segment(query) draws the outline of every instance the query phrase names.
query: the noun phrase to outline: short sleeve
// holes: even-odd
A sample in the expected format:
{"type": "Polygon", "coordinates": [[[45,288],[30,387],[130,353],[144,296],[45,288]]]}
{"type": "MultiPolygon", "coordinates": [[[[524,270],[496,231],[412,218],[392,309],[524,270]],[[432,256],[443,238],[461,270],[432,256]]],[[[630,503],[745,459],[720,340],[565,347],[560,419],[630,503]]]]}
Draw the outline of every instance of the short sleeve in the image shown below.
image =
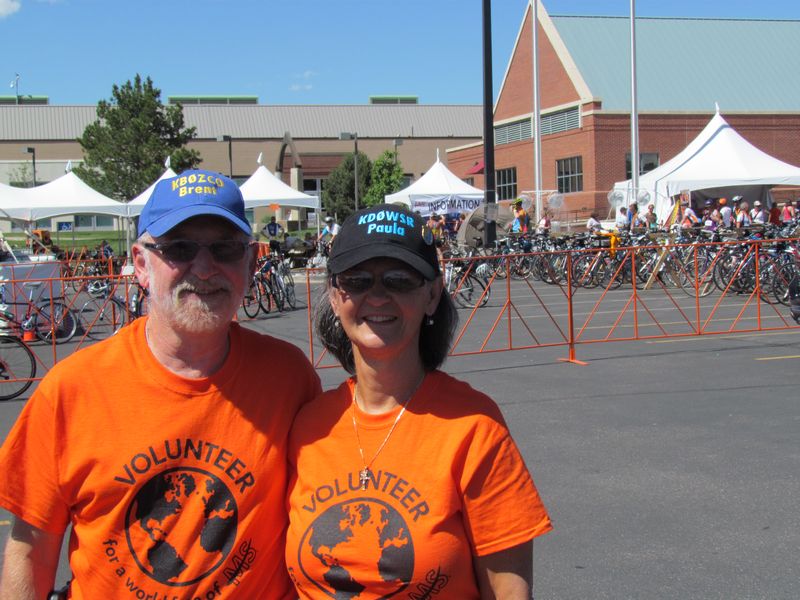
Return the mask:
{"type": "Polygon", "coordinates": [[[60,437],[56,423],[56,412],[53,402],[43,393],[41,383],[40,388],[29,400],[9,434],[0,450],[0,504],[21,519],[38,528],[54,534],[63,533],[69,521],[69,511],[60,490],[56,457],[60,454],[56,446],[60,437]]]}
{"type": "Polygon", "coordinates": [[[475,554],[480,556],[504,550],[528,541],[553,529],[551,523],[537,490],[520,453],[504,424],[486,418],[471,438],[461,480],[465,528],[471,540],[475,554]]]}

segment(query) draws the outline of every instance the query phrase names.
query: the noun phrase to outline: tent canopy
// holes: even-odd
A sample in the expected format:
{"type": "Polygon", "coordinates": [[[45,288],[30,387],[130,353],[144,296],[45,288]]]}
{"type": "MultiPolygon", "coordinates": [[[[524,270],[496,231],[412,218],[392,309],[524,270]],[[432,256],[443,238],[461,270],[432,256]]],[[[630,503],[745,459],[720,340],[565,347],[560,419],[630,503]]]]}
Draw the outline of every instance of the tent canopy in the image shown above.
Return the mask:
{"type": "Polygon", "coordinates": [[[778,185],[800,185],[800,168],[781,161],[756,148],[731,127],[718,111],[701,133],[676,156],[657,168],[639,177],[638,195],[632,188],[632,180],[616,183],[610,197],[613,205],[617,207],[637,201],[641,204],[654,203],[659,218],[665,218],[672,205],[671,198],[686,190],[693,192],[695,197],[728,197],[740,195],[749,200],[770,201],[769,188],[778,185]]]}
{"type": "Polygon", "coordinates": [[[484,192],[478,188],[473,187],[457,177],[440,162],[437,155],[436,162],[421,178],[409,186],[393,194],[385,196],[385,201],[389,203],[401,203],[424,216],[428,216],[433,213],[441,214],[454,213],[469,213],[478,208],[484,202],[484,192]]]}
{"type": "Polygon", "coordinates": [[[240,188],[244,198],[246,209],[274,204],[285,206],[310,208],[314,209],[318,208],[318,201],[316,197],[299,191],[289,186],[267,170],[264,166],[260,165],[247,181],[241,184],[240,188]]]}
{"type": "Polygon", "coordinates": [[[127,203],[128,216],[138,216],[152,193],[155,187],[161,180],[178,176],[169,166],[158,179],[134,199],[127,203]]]}
{"type": "Polygon", "coordinates": [[[9,188],[5,185],[0,191],[0,216],[30,222],[41,219],[72,214],[100,214],[116,216],[123,216],[127,213],[125,204],[107,197],[91,188],[71,171],[57,179],[39,187],[31,188],[9,188]]]}

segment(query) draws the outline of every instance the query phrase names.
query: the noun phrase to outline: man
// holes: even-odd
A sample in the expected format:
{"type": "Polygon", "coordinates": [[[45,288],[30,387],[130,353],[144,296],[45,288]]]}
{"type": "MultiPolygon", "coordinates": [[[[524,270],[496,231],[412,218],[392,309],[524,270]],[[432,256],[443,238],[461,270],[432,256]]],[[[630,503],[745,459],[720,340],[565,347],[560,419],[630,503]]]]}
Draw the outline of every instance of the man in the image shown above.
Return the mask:
{"type": "Polygon", "coordinates": [[[149,313],[113,336],[58,363],[41,382],[0,450],[0,504],[16,515],[6,548],[0,597],[4,600],[42,600],[53,586],[63,533],[72,524],[68,555],[73,576],[68,597],[78,599],[141,597],[179,599],[207,598],[276,599],[290,598],[292,587],[283,566],[286,480],[285,455],[288,431],[298,407],[320,391],[319,379],[298,348],[231,323],[254,270],[254,252],[241,194],[232,179],[198,169],[158,183],[140,216],[138,239],[131,251],[136,277],[149,292],[149,313]],[[264,387],[258,376],[267,368],[281,374],[264,387]]]}
{"type": "MultiPolygon", "coordinates": [[[[731,206],[728,205],[727,200],[725,197],[719,199],[719,203],[720,207],[719,211],[721,219],[721,226],[727,229],[730,229],[733,223],[733,212],[731,206]]],[[[739,197],[734,197],[731,202],[735,203],[739,197]]]]}
{"type": "Polygon", "coordinates": [[[284,228],[280,224],[276,222],[276,216],[270,216],[270,222],[265,225],[262,229],[262,233],[267,237],[271,253],[279,253],[281,238],[284,232],[284,228]]]}
{"type": "Polygon", "coordinates": [[[326,238],[328,245],[330,245],[333,241],[333,240],[339,231],[340,227],[334,220],[332,216],[326,216],[325,221],[326,225],[320,233],[318,238],[318,242],[326,238]]]}
{"type": "Polygon", "coordinates": [[[765,224],[767,221],[767,213],[763,208],[760,200],[756,200],[753,205],[753,208],[750,212],[750,217],[753,224],[765,224]]]}
{"type": "Polygon", "coordinates": [[[735,225],[737,229],[745,228],[750,226],[752,222],[749,212],[749,203],[746,201],[742,201],[739,205],[738,210],[736,214],[735,225]]]}
{"type": "Polygon", "coordinates": [[[653,203],[649,203],[647,207],[647,211],[644,215],[643,219],[648,231],[656,231],[658,228],[658,221],[657,216],[655,212],[655,207],[653,203]]]}

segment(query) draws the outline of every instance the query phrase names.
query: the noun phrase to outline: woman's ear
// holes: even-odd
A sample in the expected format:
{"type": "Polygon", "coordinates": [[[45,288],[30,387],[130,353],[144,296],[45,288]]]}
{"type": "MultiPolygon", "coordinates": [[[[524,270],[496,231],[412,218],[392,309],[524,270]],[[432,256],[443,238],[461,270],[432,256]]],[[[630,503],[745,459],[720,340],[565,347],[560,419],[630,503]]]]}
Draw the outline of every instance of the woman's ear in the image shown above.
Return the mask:
{"type": "Polygon", "coordinates": [[[442,276],[440,275],[433,280],[429,289],[429,296],[426,308],[426,315],[431,316],[435,313],[441,298],[443,287],[444,285],[442,276]]]}

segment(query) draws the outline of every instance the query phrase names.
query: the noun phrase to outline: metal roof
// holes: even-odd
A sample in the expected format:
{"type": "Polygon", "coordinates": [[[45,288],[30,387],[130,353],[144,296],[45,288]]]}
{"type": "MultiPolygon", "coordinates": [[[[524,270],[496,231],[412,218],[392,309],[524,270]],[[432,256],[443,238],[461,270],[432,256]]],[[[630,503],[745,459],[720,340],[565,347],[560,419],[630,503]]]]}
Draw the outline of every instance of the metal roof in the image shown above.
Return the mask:
{"type": "MultiPolygon", "coordinates": [[[[236,139],[281,139],[288,130],[294,139],[309,138],[313,139],[338,138],[340,133],[346,131],[358,133],[359,138],[446,138],[480,138],[482,134],[482,109],[479,105],[225,105],[186,105],[183,109],[187,126],[197,126],[197,138],[215,138],[220,135],[229,135],[236,139]]],[[[55,105],[21,106],[0,106],[0,140],[73,140],[82,135],[85,127],[97,118],[95,106],[61,106],[55,105]]]]}
{"type": "MultiPolygon", "coordinates": [[[[637,99],[639,111],[712,111],[716,101],[725,112],[740,111],[797,112],[800,108],[800,80],[796,75],[800,70],[800,20],[763,20],[636,17],[637,99]]],[[[601,98],[603,110],[630,110],[630,21],[628,17],[550,16],[594,98],[601,98]]]]}

